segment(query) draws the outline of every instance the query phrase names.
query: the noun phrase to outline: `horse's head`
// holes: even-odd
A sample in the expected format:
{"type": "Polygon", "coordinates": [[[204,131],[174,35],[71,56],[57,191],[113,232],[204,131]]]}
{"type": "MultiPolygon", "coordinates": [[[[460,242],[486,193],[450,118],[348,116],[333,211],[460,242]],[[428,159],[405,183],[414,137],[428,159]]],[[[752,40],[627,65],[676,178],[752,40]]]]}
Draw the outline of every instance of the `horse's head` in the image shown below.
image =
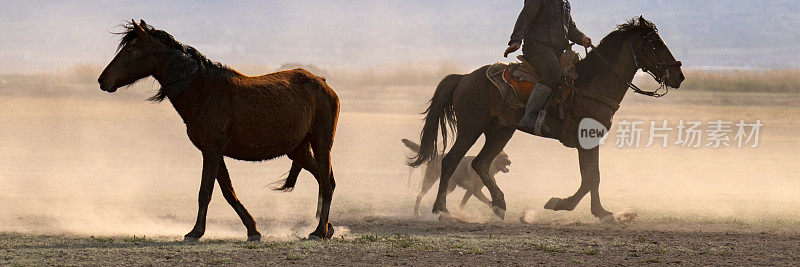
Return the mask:
{"type": "Polygon", "coordinates": [[[167,51],[169,47],[150,36],[149,32],[153,29],[142,20],[139,25],[134,21],[129,25],[126,26],[127,30],[124,34],[115,57],[104,70],[98,79],[101,90],[108,92],[114,92],[119,88],[133,83],[140,79],[153,75],[158,69],[161,57],[157,55],[167,51]]]}
{"type": "Polygon", "coordinates": [[[639,21],[640,34],[632,36],[629,44],[633,52],[638,68],[653,75],[657,82],[662,83],[670,87],[679,88],[681,84],[685,79],[681,69],[682,63],[676,60],[671,52],[659,34],[656,25],[640,16],[639,21]]]}

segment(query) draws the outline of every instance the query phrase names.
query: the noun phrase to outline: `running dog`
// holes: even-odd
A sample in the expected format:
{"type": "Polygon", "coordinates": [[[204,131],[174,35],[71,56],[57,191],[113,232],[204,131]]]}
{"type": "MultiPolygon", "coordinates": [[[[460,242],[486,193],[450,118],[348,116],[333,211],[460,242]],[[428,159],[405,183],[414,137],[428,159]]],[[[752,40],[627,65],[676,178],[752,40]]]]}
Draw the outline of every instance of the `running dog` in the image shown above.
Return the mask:
{"type": "MultiPolygon", "coordinates": [[[[466,190],[459,207],[463,208],[471,197],[474,196],[484,203],[491,207],[491,200],[484,195],[482,191],[484,184],[476,172],[472,169],[471,164],[475,157],[473,156],[468,156],[463,158],[454,172],[449,183],[448,189],[448,193],[452,192],[457,186],[466,190]]],[[[437,154],[426,166],[423,180],[421,190],[417,197],[414,209],[414,213],[419,216],[419,206],[423,197],[439,179],[441,174],[441,161],[444,154],[437,154]]],[[[490,174],[494,175],[500,172],[508,173],[511,162],[508,156],[505,152],[501,152],[493,161],[490,168],[490,174]]],[[[402,139],[402,141],[408,148],[414,152],[419,152],[420,146],[416,143],[407,139],[402,139]]],[[[411,177],[409,172],[409,185],[411,177]]],[[[412,167],[411,172],[414,172],[412,167]]]]}

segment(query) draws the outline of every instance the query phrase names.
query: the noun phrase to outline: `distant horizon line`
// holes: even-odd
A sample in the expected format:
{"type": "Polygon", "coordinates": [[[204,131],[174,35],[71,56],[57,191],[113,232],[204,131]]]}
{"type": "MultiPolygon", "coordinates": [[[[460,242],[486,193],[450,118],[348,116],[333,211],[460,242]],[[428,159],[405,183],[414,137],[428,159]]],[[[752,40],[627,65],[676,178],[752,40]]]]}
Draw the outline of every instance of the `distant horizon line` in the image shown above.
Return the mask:
{"type": "MultiPolygon", "coordinates": [[[[298,62],[287,62],[279,64],[259,64],[241,63],[225,64],[235,69],[238,67],[243,69],[254,68],[268,68],[277,71],[281,70],[281,66],[288,65],[307,65],[317,67],[323,70],[329,69],[363,69],[379,67],[396,66],[401,66],[411,64],[429,63],[452,64],[452,66],[462,66],[466,69],[478,66],[470,64],[460,64],[450,61],[399,61],[395,62],[390,62],[379,64],[374,64],[355,66],[344,64],[318,64],[298,62]]],[[[683,70],[720,71],[757,71],[780,70],[800,70],[800,68],[792,67],[758,67],[736,66],[725,66],[703,65],[693,66],[683,66],[683,70]]],[[[71,72],[74,68],[84,66],[94,66],[102,68],[103,64],[87,63],[77,63],[57,69],[30,70],[10,71],[0,71],[0,75],[44,75],[67,74],[71,72]]]]}

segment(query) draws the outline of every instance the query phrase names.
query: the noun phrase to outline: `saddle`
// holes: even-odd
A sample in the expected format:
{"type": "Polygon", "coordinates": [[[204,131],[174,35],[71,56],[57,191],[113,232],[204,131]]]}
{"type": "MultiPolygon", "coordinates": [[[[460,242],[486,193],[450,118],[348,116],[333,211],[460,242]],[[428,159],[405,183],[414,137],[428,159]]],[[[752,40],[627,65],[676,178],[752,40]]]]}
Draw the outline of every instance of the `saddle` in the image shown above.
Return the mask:
{"type": "MultiPolygon", "coordinates": [[[[509,66],[504,74],[506,81],[512,85],[518,93],[529,94],[532,89],[539,80],[538,76],[535,73],[535,68],[521,55],[517,56],[517,58],[521,63],[518,68],[512,70],[511,66],[509,66]]],[[[570,82],[579,78],[574,66],[580,59],[579,55],[574,51],[570,49],[565,51],[559,60],[559,62],[563,70],[564,75],[564,82],[559,85],[560,88],[553,88],[556,89],[566,89],[565,86],[570,86],[570,82]]]]}
{"type": "MultiPolygon", "coordinates": [[[[535,68],[521,55],[517,57],[520,62],[504,63],[496,63],[490,66],[486,74],[489,79],[499,90],[507,109],[512,110],[525,109],[527,102],[532,91],[535,86],[539,81],[535,68]]],[[[564,119],[564,102],[572,91],[574,80],[578,78],[574,66],[580,59],[577,53],[569,49],[562,54],[559,62],[564,71],[565,76],[562,82],[554,90],[542,111],[536,123],[537,127],[536,132],[540,132],[542,128],[548,129],[542,124],[550,107],[558,106],[559,119],[564,119]]]]}
{"type": "MultiPolygon", "coordinates": [[[[535,68],[521,55],[517,57],[520,62],[504,63],[496,63],[490,66],[487,72],[487,77],[497,86],[509,107],[516,108],[524,108],[530,94],[532,90],[539,81],[539,77],[536,74],[535,68]],[[516,97],[508,96],[512,92],[516,97]]],[[[579,77],[573,66],[579,61],[579,55],[570,49],[565,51],[560,58],[560,64],[563,69],[565,76],[563,82],[559,84],[558,88],[552,88],[557,92],[552,95],[557,95],[571,90],[573,82],[579,77]]]]}

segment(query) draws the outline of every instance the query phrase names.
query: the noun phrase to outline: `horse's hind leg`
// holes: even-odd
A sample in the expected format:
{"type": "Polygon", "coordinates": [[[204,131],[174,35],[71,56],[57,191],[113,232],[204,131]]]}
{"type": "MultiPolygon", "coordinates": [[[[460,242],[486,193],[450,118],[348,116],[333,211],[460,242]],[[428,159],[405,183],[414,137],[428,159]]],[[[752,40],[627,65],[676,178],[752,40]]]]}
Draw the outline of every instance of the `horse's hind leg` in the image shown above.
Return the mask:
{"type": "Polygon", "coordinates": [[[333,231],[331,224],[329,222],[330,206],[332,199],[334,185],[332,181],[333,174],[330,159],[330,145],[323,145],[314,150],[315,153],[318,170],[316,177],[318,182],[320,195],[322,199],[321,209],[319,213],[319,224],[315,231],[310,234],[309,237],[317,237],[321,239],[327,239],[332,237],[333,231]]]}
{"type": "Polygon", "coordinates": [[[239,216],[246,228],[247,229],[248,241],[260,241],[261,235],[257,230],[255,222],[253,218],[238,199],[233,188],[229,173],[223,160],[222,160],[218,171],[217,180],[220,186],[221,192],[226,200],[236,212],[239,216]]]}
{"type": "MultiPolygon", "coordinates": [[[[307,170],[317,179],[318,171],[317,163],[310,149],[310,142],[305,142],[293,151],[286,155],[293,161],[292,168],[290,172],[290,179],[294,175],[298,175],[300,170],[295,171],[298,166],[303,168],[307,170]]],[[[320,216],[322,205],[322,195],[319,193],[318,198],[317,209],[315,214],[316,218],[320,218],[320,216]]]]}
{"type": "Polygon", "coordinates": [[[446,202],[447,193],[450,179],[463,157],[474,144],[480,135],[478,131],[459,125],[458,130],[458,135],[453,146],[447,154],[443,157],[442,162],[441,174],[439,184],[439,188],[436,200],[433,207],[433,213],[448,213],[446,202]]]}
{"type": "Polygon", "coordinates": [[[335,183],[333,180],[333,174],[331,160],[331,152],[337,119],[336,113],[334,116],[327,117],[323,116],[319,116],[313,127],[311,135],[311,145],[316,162],[317,172],[316,176],[319,186],[319,191],[322,198],[322,202],[318,227],[308,236],[311,238],[327,239],[332,237],[334,230],[332,226],[329,222],[330,209],[335,183]]]}
{"type": "Polygon", "coordinates": [[[506,208],[506,204],[503,193],[498,186],[494,177],[490,172],[490,167],[492,162],[497,155],[502,152],[507,143],[514,134],[515,129],[503,127],[498,125],[492,125],[485,133],[485,137],[486,141],[482,149],[472,163],[472,167],[481,179],[483,183],[490,192],[492,199],[492,208],[495,214],[502,219],[504,219],[506,208]]]}

